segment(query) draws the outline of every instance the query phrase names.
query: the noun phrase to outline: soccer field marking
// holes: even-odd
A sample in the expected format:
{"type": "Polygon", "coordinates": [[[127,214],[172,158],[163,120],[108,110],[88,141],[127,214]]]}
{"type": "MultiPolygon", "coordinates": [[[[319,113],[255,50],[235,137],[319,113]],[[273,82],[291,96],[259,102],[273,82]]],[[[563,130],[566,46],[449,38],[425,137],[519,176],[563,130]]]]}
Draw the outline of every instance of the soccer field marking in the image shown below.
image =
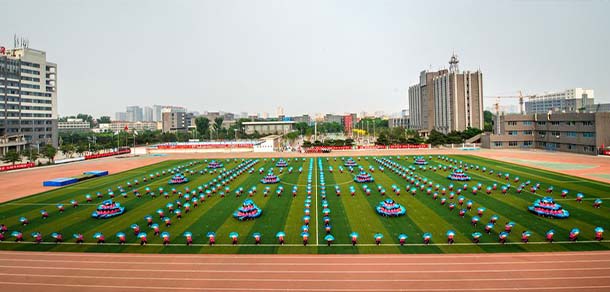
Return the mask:
{"type": "MultiPolygon", "coordinates": [[[[0,275],[5,276],[37,277],[48,278],[62,278],[85,279],[100,279],[123,280],[145,280],[178,281],[220,281],[224,282],[233,280],[235,281],[258,282],[335,282],[339,283],[352,282],[371,282],[375,283],[380,282],[453,282],[457,280],[453,278],[439,279],[350,279],[279,279],[257,278],[200,278],[172,277],[141,277],[119,276],[92,276],[70,275],[27,274],[25,273],[4,273],[0,272],[0,275]]],[[[576,276],[526,277],[512,278],[508,277],[490,278],[460,278],[459,281],[512,281],[516,280],[523,281],[563,280],[577,280],[600,279],[610,279],[610,276],[607,275],[603,276],[576,276]]]]}
{"type": "MultiPolygon", "coordinates": [[[[4,205],[13,205],[38,206],[55,206],[58,204],[66,204],[66,202],[60,202],[58,203],[8,203],[0,204],[0,207],[4,205]]],[[[79,203],[79,206],[94,206],[102,204],[100,203],[96,204],[86,203],[79,203]]]]}
{"type": "Polygon", "coordinates": [[[424,274],[433,273],[437,274],[454,273],[495,273],[518,272],[539,272],[546,273],[550,271],[562,272],[569,271],[599,271],[610,270],[610,267],[574,268],[548,268],[544,267],[539,269],[478,269],[456,270],[354,270],[343,271],[341,270],[304,270],[300,269],[296,270],[236,270],[200,269],[152,269],[122,268],[118,267],[108,268],[67,267],[49,267],[15,265],[0,265],[0,268],[15,269],[40,270],[92,271],[109,272],[153,272],[166,273],[170,272],[181,273],[220,273],[235,272],[253,274],[263,273],[264,274],[381,274],[385,275],[390,274],[424,274]]]}
{"type": "MultiPolygon", "coordinates": [[[[208,291],[295,291],[318,291],[322,292],[335,291],[348,291],[371,292],[400,291],[445,291],[449,290],[454,291],[472,291],[474,288],[423,288],[411,289],[407,288],[387,289],[367,289],[343,288],[339,289],[333,288],[293,288],[289,289],[283,288],[256,288],[250,287],[246,288],[236,287],[231,288],[221,287],[185,287],[165,286],[161,287],[157,286],[136,286],[112,285],[69,284],[41,283],[28,283],[1,281],[0,284],[24,286],[42,286],[61,287],[84,288],[101,288],[106,290],[111,289],[157,290],[185,290],[208,291]]],[[[482,288],[475,288],[479,291],[517,290],[521,291],[526,290],[550,290],[548,291],[561,290],[594,289],[610,288],[610,286],[594,285],[590,286],[556,286],[534,287],[524,287],[516,288],[504,287],[482,288]]]]}
{"type": "Polygon", "coordinates": [[[319,233],[318,228],[319,223],[318,212],[318,164],[315,158],[314,160],[314,166],[315,186],[315,201],[316,209],[315,207],[316,219],[316,246],[319,246],[319,233]]]}

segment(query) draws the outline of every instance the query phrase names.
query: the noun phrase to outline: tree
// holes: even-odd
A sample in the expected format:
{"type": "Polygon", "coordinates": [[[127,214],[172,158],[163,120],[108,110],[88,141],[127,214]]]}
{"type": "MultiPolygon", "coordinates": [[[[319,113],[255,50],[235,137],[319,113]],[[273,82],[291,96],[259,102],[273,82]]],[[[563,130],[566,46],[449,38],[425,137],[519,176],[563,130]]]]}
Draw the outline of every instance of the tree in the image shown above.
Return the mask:
{"type": "Polygon", "coordinates": [[[29,161],[35,162],[39,157],[39,154],[37,149],[33,149],[30,147],[29,147],[22,150],[21,155],[22,157],[26,157],[29,161]]]}
{"type": "Polygon", "coordinates": [[[17,151],[11,150],[5,153],[2,159],[3,159],[4,162],[11,163],[14,165],[16,162],[21,161],[21,155],[17,151]]]}
{"type": "Polygon", "coordinates": [[[487,132],[492,132],[493,130],[493,124],[494,124],[493,120],[493,116],[492,112],[486,110],[485,112],[484,110],[484,131],[487,132]]]}
{"type": "Polygon", "coordinates": [[[51,145],[50,144],[46,144],[43,148],[41,153],[45,158],[49,159],[50,162],[54,162],[54,158],[57,153],[57,149],[51,145]]]}
{"type": "Polygon", "coordinates": [[[107,124],[107,123],[111,123],[111,118],[108,116],[102,116],[96,120],[98,124],[102,123],[107,124]]]}
{"type": "Polygon", "coordinates": [[[80,155],[81,156],[82,156],[84,152],[85,153],[88,149],[87,145],[83,144],[79,144],[76,148],[75,150],[76,154],[80,155]]]}
{"type": "Polygon", "coordinates": [[[60,146],[61,153],[62,152],[66,157],[67,155],[70,159],[71,158],[76,149],[74,145],[69,143],[65,143],[60,146]]]}
{"type": "Polygon", "coordinates": [[[429,135],[428,138],[427,143],[431,144],[433,146],[441,145],[446,144],[446,136],[443,134],[435,130],[432,130],[429,135]]]}
{"type": "Polygon", "coordinates": [[[198,134],[204,138],[209,137],[210,120],[207,117],[197,117],[195,121],[196,126],[198,134]]]}

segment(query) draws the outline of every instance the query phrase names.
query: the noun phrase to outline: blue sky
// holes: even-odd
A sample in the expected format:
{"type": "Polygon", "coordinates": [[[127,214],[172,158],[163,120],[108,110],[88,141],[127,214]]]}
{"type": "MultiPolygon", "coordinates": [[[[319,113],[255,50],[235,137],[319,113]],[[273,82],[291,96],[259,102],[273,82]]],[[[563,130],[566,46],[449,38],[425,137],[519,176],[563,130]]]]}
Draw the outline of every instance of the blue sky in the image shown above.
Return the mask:
{"type": "Polygon", "coordinates": [[[239,112],[273,112],[281,105],[287,114],[374,111],[397,112],[406,107],[408,86],[416,83],[420,70],[445,68],[452,52],[459,54],[461,70],[482,70],[484,75],[484,92],[486,96],[544,92],[576,87],[593,88],[598,101],[610,102],[610,57],[610,18],[606,15],[610,9],[609,1],[244,1],[0,1],[6,12],[0,20],[0,45],[11,46],[13,32],[30,39],[30,47],[47,51],[48,58],[59,65],[59,114],[64,115],[86,112],[96,115],[112,114],[128,105],[174,104],[187,106],[191,111],[220,110],[239,112]]]}

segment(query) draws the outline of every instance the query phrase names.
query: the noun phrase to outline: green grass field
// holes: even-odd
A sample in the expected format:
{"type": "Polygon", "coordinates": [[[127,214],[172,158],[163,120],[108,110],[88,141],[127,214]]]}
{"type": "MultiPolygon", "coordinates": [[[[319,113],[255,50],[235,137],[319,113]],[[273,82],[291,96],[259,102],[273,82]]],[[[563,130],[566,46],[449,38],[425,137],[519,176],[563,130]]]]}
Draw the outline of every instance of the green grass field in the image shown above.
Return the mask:
{"type": "MultiPolygon", "coordinates": [[[[352,180],[358,169],[351,174],[343,164],[348,157],[287,159],[292,174],[285,168],[282,174],[275,165],[278,159],[259,159],[252,168],[253,173],[243,172],[227,185],[231,189],[223,199],[216,192],[178,220],[175,214],[168,214],[165,204],[178,200],[178,195],[171,193],[172,188],[184,192],[187,185],[192,190],[209,185],[220,173],[199,173],[207,168],[207,161],[200,160],[190,166],[191,161],[169,161],[83,182],[0,204],[0,223],[9,227],[0,246],[2,250],[163,253],[375,253],[465,253],[543,251],[610,250],[610,240],[595,241],[594,227],[610,228],[610,213],[607,204],[594,209],[593,200],[610,198],[610,188],[608,184],[474,156],[461,155],[448,157],[451,161],[438,156],[425,157],[429,164],[423,169],[414,165],[415,156],[351,157],[375,178],[375,182],[366,184],[372,189],[369,197],[360,185],[352,180]],[[415,196],[410,193],[411,183],[386,167],[383,172],[376,158],[394,162],[403,167],[412,167],[413,175],[447,188],[452,182],[457,189],[465,183],[451,181],[446,177],[452,172],[442,168],[460,161],[469,166],[487,167],[487,172],[471,168],[465,173],[472,177],[462,195],[473,202],[472,209],[463,218],[458,215],[460,205],[451,211],[447,206],[452,202],[457,204],[458,195],[451,201],[446,191],[447,203],[441,206],[441,190],[437,199],[418,188],[415,196]],[[545,192],[549,186],[554,186],[552,197],[571,213],[569,219],[553,219],[536,216],[527,210],[534,200],[549,195],[545,192]],[[127,208],[123,215],[107,219],[94,219],[90,215],[102,201],[108,198],[108,188],[116,194],[115,200],[127,208]],[[262,216],[254,220],[238,221],[231,216],[248,196],[248,192],[254,185],[258,191],[251,198],[263,211],[262,216]],[[191,182],[179,185],[168,185],[171,173],[144,182],[143,177],[172,169],[183,165],[194,173],[187,175],[191,182]],[[399,217],[382,217],[375,212],[375,206],[388,197],[407,208],[407,215],[399,217]],[[311,179],[311,213],[309,245],[303,247],[301,235],[309,175],[311,179]],[[322,211],[323,187],[319,181],[323,173],[334,242],[330,247],[326,245],[322,211]],[[171,245],[163,246],[159,236],[155,236],[144,220],[145,215],[152,215],[155,222],[171,235],[171,245]],[[260,181],[272,166],[281,179],[280,184],[262,185],[260,181]],[[498,244],[498,235],[509,220],[516,223],[505,244],[498,244]],[[142,247],[130,227],[135,222],[148,236],[148,245],[142,247]],[[535,194],[530,192],[530,185],[517,194],[517,186],[529,180],[533,184],[540,183],[540,188],[535,194]],[[167,228],[154,211],[163,207],[173,224],[167,228]],[[500,218],[489,235],[483,230],[493,214],[500,218]],[[509,173],[511,186],[505,195],[499,189],[508,182],[502,177],[498,177],[498,172],[509,173]],[[137,198],[126,184],[135,180],[141,181],[137,187],[143,198],[137,198]],[[470,224],[479,207],[487,208],[476,227],[470,224]],[[573,227],[581,229],[577,242],[568,242],[568,234],[573,227]],[[95,232],[103,232],[107,243],[99,246],[93,237],[95,232]],[[210,231],[216,232],[216,245],[210,247],[205,235],[210,231]],[[545,242],[545,234],[550,228],[556,230],[553,244],[545,242]],[[52,232],[62,232],[65,242],[57,245],[51,236],[52,232]],[[127,245],[118,245],[116,232],[126,232],[127,245]],[[33,243],[32,231],[43,233],[43,244],[33,243]],[[193,232],[193,245],[185,246],[184,231],[193,232]],[[24,242],[17,244],[11,234],[15,230],[23,233],[24,242]],[[455,230],[455,244],[448,245],[445,232],[455,230]],[[285,244],[280,246],[275,235],[279,230],[286,233],[285,244]],[[479,244],[472,243],[471,234],[477,231],[483,233],[479,244]],[[83,233],[85,244],[75,244],[73,233],[83,233]],[[229,232],[239,232],[239,243],[232,246],[229,232]],[[529,243],[521,243],[521,231],[531,231],[529,243]],[[373,236],[376,232],[385,235],[380,246],[375,245],[373,236]],[[349,235],[353,231],[359,233],[358,244],[353,247],[349,235]],[[433,236],[430,245],[423,245],[422,235],[427,232],[433,236]],[[400,247],[397,236],[402,233],[409,235],[405,245],[400,247]],[[255,245],[252,235],[255,231],[262,234],[261,245],[255,245]],[[160,186],[170,193],[169,199],[157,194],[160,186]],[[499,187],[489,195],[485,193],[486,187],[495,184],[499,187]],[[146,187],[157,193],[156,198],[143,194],[146,187]],[[585,194],[582,204],[575,201],[575,197],[578,192],[585,194]],[[122,198],[118,189],[119,184],[126,189],[128,196],[122,198]],[[470,189],[480,183],[482,188],[475,196],[470,189]],[[65,204],[65,210],[61,215],[55,206],[59,203],[65,204]],[[23,215],[30,223],[25,227],[18,221],[23,215]],[[562,199],[560,194],[563,189],[569,190],[568,198],[562,199]],[[40,209],[46,209],[50,217],[42,219],[40,209]],[[246,192],[237,198],[235,190],[242,187],[246,192]],[[70,200],[77,200],[81,206],[72,209],[70,200]],[[391,189],[394,184],[402,191],[397,196],[391,189]],[[378,191],[378,184],[387,190],[384,197],[378,191]],[[285,190],[280,197],[275,194],[280,185],[285,190]],[[93,201],[88,204],[85,199],[85,194],[91,194],[93,201]],[[294,185],[298,186],[296,198],[291,194],[294,185]],[[270,187],[269,196],[262,195],[266,186],[270,187]],[[335,195],[335,186],[340,186],[341,196],[335,195]],[[349,194],[350,185],[356,189],[354,195],[349,194]],[[96,197],[97,192],[104,194],[102,200],[96,197]],[[513,182],[517,175],[521,182],[513,182]]],[[[226,170],[235,169],[244,159],[221,160],[226,170]]]]}

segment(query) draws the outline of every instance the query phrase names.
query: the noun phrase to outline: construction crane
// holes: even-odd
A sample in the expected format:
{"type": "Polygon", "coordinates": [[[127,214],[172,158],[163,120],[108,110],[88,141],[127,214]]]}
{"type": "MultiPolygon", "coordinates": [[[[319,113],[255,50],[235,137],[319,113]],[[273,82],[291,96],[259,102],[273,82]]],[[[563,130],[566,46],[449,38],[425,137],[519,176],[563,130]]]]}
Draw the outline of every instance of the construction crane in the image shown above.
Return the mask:
{"type": "Polygon", "coordinates": [[[520,114],[525,114],[524,101],[525,98],[531,99],[533,97],[532,95],[528,95],[524,96],[521,91],[518,91],[518,95],[512,96],[489,96],[486,98],[495,98],[496,102],[494,103],[494,107],[496,115],[496,134],[500,134],[500,124],[499,120],[500,114],[500,100],[503,99],[512,99],[516,98],[519,99],[519,106],[520,114]]]}

